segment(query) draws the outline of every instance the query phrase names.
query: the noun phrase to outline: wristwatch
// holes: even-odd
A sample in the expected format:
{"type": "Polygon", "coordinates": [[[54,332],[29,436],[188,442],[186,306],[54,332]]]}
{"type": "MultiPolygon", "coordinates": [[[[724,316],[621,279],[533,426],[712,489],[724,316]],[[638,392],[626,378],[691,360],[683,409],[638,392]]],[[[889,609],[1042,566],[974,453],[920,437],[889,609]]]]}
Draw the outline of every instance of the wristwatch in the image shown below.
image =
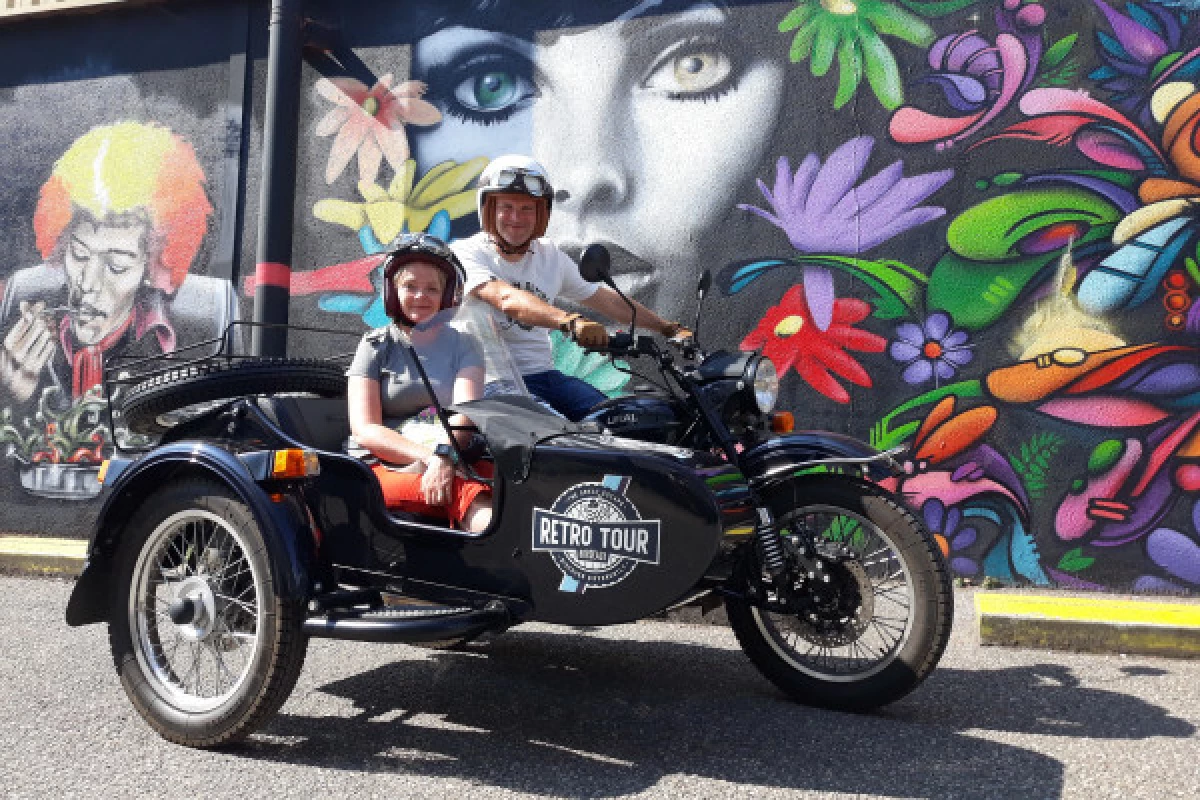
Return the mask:
{"type": "Polygon", "coordinates": [[[457,465],[459,461],[458,453],[452,446],[447,443],[439,443],[434,447],[433,454],[436,456],[448,459],[453,465],[457,465]]]}

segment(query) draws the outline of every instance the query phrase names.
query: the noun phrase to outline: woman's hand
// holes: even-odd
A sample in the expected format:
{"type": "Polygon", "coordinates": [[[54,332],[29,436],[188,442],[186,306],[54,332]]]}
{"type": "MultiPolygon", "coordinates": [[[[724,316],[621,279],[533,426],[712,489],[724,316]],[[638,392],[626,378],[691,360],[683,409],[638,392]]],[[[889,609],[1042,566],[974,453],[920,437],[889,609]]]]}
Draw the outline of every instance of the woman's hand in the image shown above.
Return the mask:
{"type": "Polygon", "coordinates": [[[421,493],[423,501],[429,505],[436,506],[446,506],[451,502],[455,469],[450,460],[442,457],[434,456],[426,460],[426,467],[421,480],[421,493]]]}

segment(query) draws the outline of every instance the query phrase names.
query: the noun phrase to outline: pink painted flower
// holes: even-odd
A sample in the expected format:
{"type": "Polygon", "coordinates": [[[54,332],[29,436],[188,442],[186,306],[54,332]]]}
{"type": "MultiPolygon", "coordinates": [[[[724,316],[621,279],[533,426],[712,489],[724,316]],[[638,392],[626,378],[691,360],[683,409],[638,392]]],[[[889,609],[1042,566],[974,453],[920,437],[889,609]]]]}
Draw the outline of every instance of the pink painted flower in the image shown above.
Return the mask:
{"type": "Polygon", "coordinates": [[[374,183],[384,157],[398,173],[410,154],[405,128],[405,124],[425,126],[440,122],[442,115],[436,107],[421,98],[427,87],[419,81],[406,81],[392,89],[393,75],[385,75],[371,88],[352,78],[319,79],[315,88],[318,95],[335,105],[316,125],[317,136],[337,135],[332,145],[325,176],[327,183],[333,183],[357,154],[360,181],[374,183]]]}

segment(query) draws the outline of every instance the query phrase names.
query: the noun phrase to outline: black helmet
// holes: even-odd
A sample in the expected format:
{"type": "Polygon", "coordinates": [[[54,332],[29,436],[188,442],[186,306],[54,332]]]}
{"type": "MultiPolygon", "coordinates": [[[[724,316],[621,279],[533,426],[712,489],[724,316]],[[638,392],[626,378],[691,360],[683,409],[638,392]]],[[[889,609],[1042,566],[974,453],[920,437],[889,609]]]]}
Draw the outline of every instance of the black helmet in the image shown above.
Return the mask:
{"type": "Polygon", "coordinates": [[[405,326],[412,326],[413,322],[406,317],[401,309],[399,298],[394,282],[395,275],[408,263],[419,262],[427,263],[439,269],[446,278],[440,309],[457,307],[461,303],[465,274],[461,264],[451,249],[440,239],[425,233],[401,233],[391,244],[384,262],[384,284],[383,289],[385,313],[394,321],[405,326]]]}

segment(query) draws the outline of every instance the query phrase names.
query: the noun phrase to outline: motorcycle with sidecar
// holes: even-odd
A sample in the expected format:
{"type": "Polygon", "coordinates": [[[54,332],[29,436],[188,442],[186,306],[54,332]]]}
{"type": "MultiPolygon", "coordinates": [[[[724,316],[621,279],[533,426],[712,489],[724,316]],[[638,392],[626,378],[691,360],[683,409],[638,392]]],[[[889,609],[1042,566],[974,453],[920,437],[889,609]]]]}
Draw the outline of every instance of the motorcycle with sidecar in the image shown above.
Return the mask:
{"type": "MultiPolygon", "coordinates": [[[[572,627],[628,623],[686,605],[725,606],[734,634],[752,663],[788,696],[808,705],[854,711],[874,709],[906,695],[933,671],[949,639],[953,599],[949,574],[935,539],[901,501],[873,481],[900,469],[897,453],[881,453],[844,434],[787,430],[787,416],[773,412],[779,382],[770,361],[756,353],[702,352],[693,339],[670,347],[631,332],[614,335],[606,351],[623,364],[648,361],[656,371],[656,389],[605,402],[580,424],[556,416],[526,393],[498,337],[467,305],[444,322],[468,330],[482,343],[491,388],[483,399],[433,410],[448,435],[452,413],[469,418],[481,447],[459,452],[468,474],[491,483],[494,513],[489,530],[476,534],[447,527],[445,522],[388,509],[368,464],[343,450],[349,431],[342,360],[236,356],[230,336],[154,358],[117,360],[106,374],[117,451],[104,465],[101,509],[66,614],[69,625],[108,622],[112,655],[125,691],[138,712],[163,738],[192,747],[214,747],[236,741],[265,723],[287,698],[299,676],[309,637],[453,647],[533,620],[572,627]]],[[[604,251],[590,248],[582,262],[584,277],[611,283],[604,251]]],[[[416,364],[434,356],[408,340],[416,364]]]]}

